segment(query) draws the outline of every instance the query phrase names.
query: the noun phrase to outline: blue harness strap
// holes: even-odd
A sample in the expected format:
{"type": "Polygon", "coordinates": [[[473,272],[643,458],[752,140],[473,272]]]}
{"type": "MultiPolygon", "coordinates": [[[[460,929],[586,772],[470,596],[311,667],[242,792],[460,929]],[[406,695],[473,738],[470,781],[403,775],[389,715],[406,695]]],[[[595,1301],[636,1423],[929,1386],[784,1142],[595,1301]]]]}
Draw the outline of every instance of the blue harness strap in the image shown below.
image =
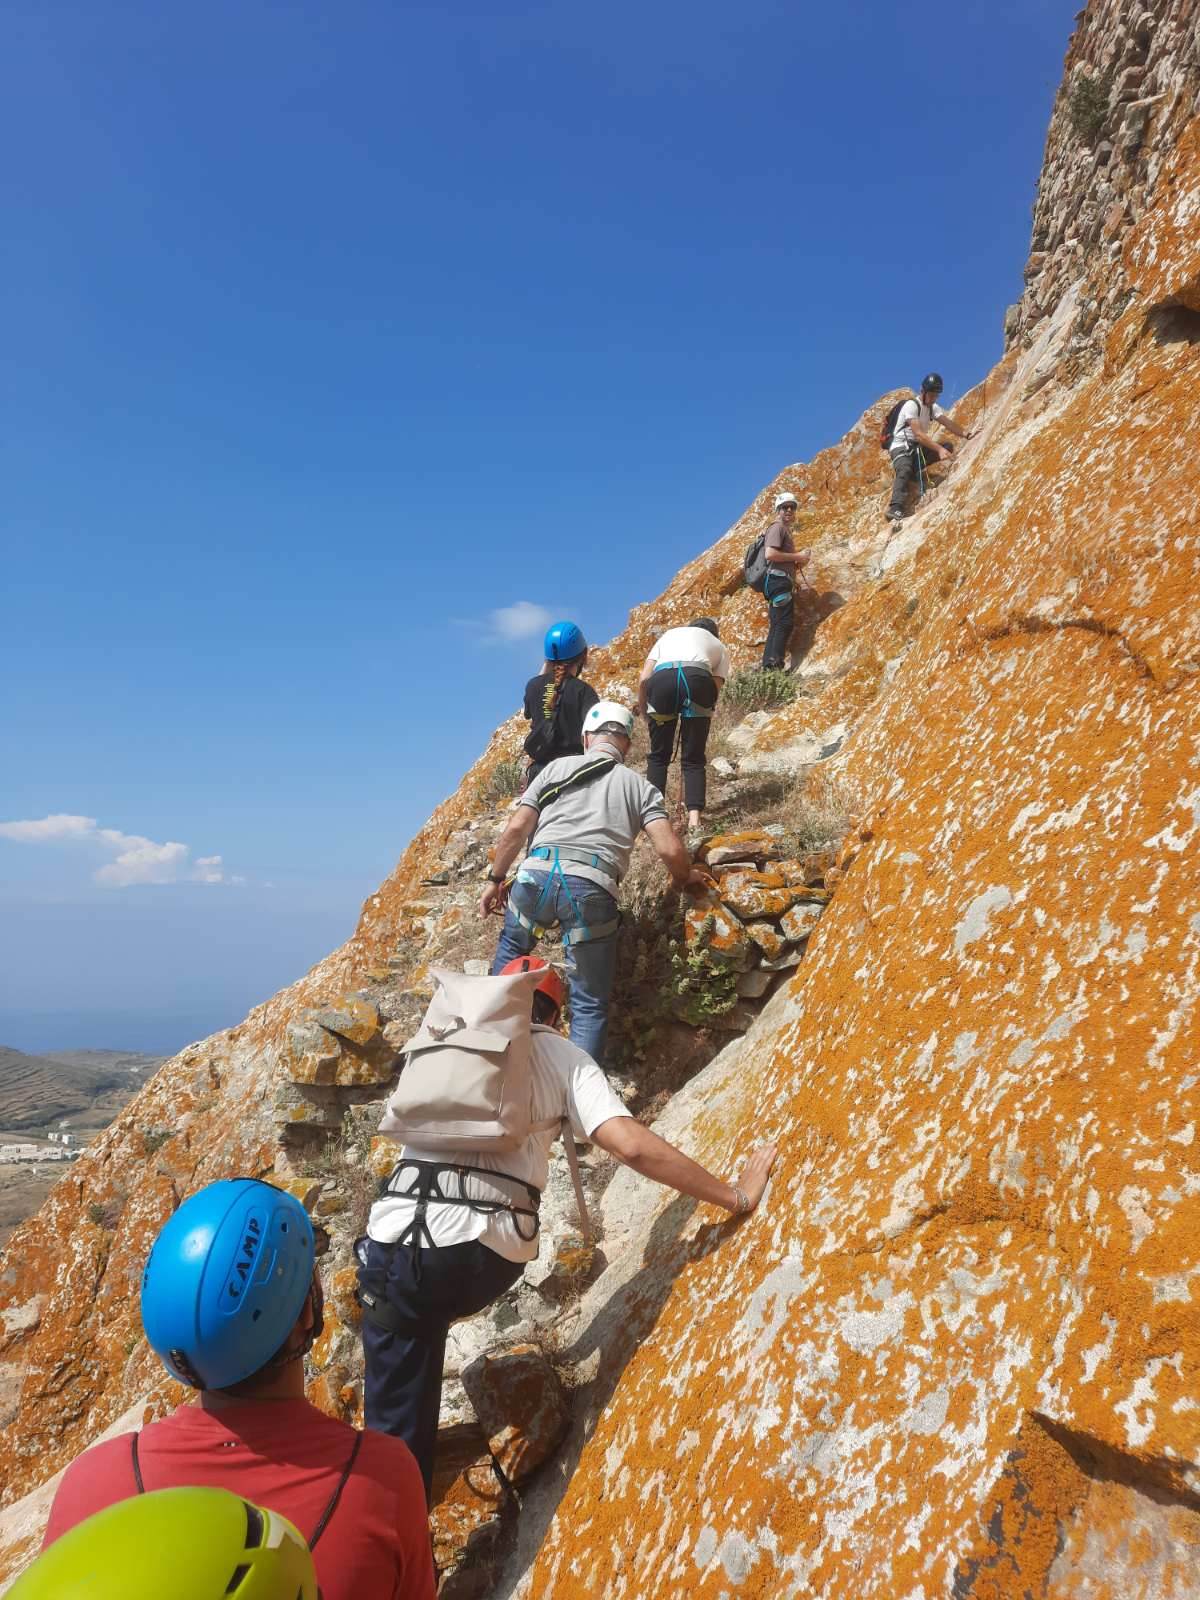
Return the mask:
{"type": "Polygon", "coordinates": [[[508,908],[517,922],[539,940],[556,925],[560,927],[560,938],[563,945],[568,946],[608,936],[616,932],[620,923],[619,916],[601,924],[586,924],[562,868],[561,859],[564,854],[567,859],[588,864],[600,870],[605,870],[598,857],[566,847],[537,847],[530,852],[531,856],[551,861],[551,869],[535,903],[533,917],[527,917],[514,905],[510,904],[508,908]],[[556,875],[561,882],[576,919],[574,927],[562,929],[560,923],[539,924],[535,919],[556,875]]]}
{"type": "Polygon", "coordinates": [[[660,725],[673,721],[677,715],[688,719],[701,718],[707,719],[713,716],[715,707],[707,708],[695,705],[691,697],[690,690],[685,671],[685,666],[699,666],[699,663],[661,662],[654,671],[674,670],[677,675],[677,711],[670,713],[661,713],[650,711],[650,717],[656,724],[660,725]]]}

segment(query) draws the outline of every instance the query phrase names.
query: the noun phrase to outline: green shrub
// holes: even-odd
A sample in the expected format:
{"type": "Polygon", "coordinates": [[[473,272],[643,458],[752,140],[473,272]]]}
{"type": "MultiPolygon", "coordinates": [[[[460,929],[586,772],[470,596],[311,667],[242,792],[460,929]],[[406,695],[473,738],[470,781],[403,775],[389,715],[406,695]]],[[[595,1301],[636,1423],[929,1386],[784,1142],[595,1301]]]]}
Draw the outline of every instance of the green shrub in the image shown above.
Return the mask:
{"type": "Polygon", "coordinates": [[[727,681],[722,692],[722,700],[745,713],[791,703],[796,700],[798,692],[796,682],[791,673],[781,667],[737,672],[727,681]]]}
{"type": "Polygon", "coordinates": [[[123,1211],[126,1197],[122,1195],[117,1195],[102,1203],[92,1202],[87,1209],[87,1216],[92,1223],[107,1231],[112,1231],[116,1229],[123,1211]]]}
{"type": "Polygon", "coordinates": [[[1091,143],[1099,133],[1107,116],[1113,80],[1112,69],[1096,78],[1080,72],[1074,79],[1068,94],[1068,110],[1074,131],[1085,143],[1091,143]]]}
{"type": "Polygon", "coordinates": [[[155,1130],[143,1129],[142,1134],[142,1144],[145,1155],[151,1156],[158,1152],[167,1142],[175,1136],[174,1130],[155,1130]]]}
{"type": "Polygon", "coordinates": [[[487,805],[496,805],[515,796],[519,791],[524,772],[524,762],[519,756],[500,760],[488,776],[477,783],[476,793],[479,803],[487,805]]]}
{"type": "Polygon", "coordinates": [[[670,976],[665,997],[672,1013],[682,1021],[698,1028],[728,1013],[737,1002],[737,974],[729,965],[714,958],[708,942],[714,923],[710,914],[701,925],[698,939],[689,945],[684,940],[672,940],[670,959],[670,976]]]}

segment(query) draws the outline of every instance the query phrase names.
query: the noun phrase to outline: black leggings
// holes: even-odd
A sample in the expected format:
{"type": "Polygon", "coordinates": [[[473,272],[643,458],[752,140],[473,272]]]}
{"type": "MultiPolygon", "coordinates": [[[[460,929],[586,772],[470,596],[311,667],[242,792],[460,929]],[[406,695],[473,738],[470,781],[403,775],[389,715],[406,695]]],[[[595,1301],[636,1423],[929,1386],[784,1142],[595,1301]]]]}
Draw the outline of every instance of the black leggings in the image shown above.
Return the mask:
{"type": "Polygon", "coordinates": [[[718,693],[716,683],[707,668],[687,666],[661,668],[655,671],[649,682],[647,698],[649,709],[669,720],[649,722],[650,753],[646,768],[648,781],[665,794],[667,771],[671,761],[678,728],[685,804],[689,810],[703,810],[706,797],[706,768],[705,753],[711,720],[709,716],[680,716],[687,704],[710,711],[715,707],[718,693]]]}

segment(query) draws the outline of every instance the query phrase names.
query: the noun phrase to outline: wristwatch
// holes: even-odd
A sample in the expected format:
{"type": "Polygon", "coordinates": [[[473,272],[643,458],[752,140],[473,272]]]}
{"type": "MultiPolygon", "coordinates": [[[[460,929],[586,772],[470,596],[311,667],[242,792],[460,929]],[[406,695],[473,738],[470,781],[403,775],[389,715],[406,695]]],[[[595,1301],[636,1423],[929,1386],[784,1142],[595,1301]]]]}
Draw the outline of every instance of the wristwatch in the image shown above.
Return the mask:
{"type": "Polygon", "coordinates": [[[507,873],[498,874],[489,871],[487,875],[489,881],[494,884],[501,885],[507,881],[507,873]]]}

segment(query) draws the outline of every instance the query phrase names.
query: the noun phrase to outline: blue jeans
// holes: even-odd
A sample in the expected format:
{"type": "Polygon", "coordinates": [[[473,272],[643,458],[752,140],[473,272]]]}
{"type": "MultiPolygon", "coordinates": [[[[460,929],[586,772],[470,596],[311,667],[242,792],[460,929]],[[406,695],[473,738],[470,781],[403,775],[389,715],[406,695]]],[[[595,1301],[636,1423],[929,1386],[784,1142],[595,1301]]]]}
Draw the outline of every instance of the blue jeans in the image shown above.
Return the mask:
{"type": "MultiPolygon", "coordinates": [[[[581,924],[596,926],[618,918],[616,897],[591,880],[567,874],[563,877],[522,869],[513,884],[491,972],[496,975],[507,962],[532,952],[538,940],[513,915],[514,904],[528,919],[540,925],[560,924],[564,932],[581,924]]],[[[570,998],[570,1039],[602,1066],[607,1033],[609,1004],[615,975],[617,948],[616,930],[611,934],[564,947],[570,998]]]]}

